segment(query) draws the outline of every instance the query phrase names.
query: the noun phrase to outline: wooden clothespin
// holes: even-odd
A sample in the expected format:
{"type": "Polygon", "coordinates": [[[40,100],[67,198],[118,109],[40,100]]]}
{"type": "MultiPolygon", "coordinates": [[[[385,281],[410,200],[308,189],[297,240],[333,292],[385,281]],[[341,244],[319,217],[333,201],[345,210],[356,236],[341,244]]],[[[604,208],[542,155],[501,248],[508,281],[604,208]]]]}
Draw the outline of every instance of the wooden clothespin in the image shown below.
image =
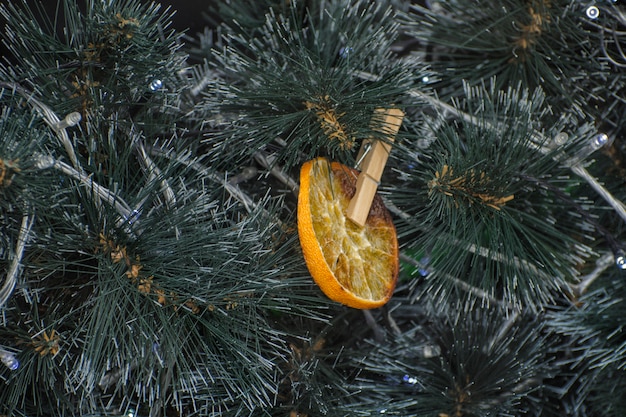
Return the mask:
{"type": "Polygon", "coordinates": [[[364,226],[391,149],[392,143],[402,123],[404,112],[396,108],[385,109],[380,108],[375,111],[372,121],[372,128],[386,135],[387,141],[383,141],[375,139],[369,139],[364,142],[357,158],[358,161],[362,160],[358,167],[361,171],[357,180],[355,194],[350,202],[346,213],[347,217],[360,226],[364,226]]]}

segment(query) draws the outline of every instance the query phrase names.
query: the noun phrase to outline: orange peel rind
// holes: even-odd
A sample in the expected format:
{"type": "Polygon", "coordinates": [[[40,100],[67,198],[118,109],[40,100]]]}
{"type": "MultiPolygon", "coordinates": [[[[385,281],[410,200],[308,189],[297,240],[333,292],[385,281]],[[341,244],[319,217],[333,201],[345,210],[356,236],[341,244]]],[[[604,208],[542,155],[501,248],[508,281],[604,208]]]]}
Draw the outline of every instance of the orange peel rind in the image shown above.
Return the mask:
{"type": "Polygon", "coordinates": [[[397,233],[391,217],[379,195],[375,197],[365,224],[363,228],[346,217],[346,209],[356,190],[356,181],[359,172],[337,162],[331,162],[324,158],[317,158],[303,163],[300,175],[300,189],[298,199],[298,231],[304,258],[309,271],[315,282],[329,298],[350,307],[360,309],[370,309],[382,306],[390,299],[395,287],[399,270],[397,233]]]}

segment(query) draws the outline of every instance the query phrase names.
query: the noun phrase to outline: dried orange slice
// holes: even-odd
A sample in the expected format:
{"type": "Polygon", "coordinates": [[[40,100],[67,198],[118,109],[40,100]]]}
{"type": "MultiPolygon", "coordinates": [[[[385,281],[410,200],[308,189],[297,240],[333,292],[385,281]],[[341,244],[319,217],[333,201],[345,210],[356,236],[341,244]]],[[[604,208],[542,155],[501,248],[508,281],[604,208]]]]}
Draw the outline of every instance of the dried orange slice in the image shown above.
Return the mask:
{"type": "Polygon", "coordinates": [[[360,227],[346,217],[346,209],[356,190],[357,171],[337,162],[330,162],[324,158],[318,158],[302,164],[300,178],[300,189],[298,199],[298,230],[301,245],[306,264],[315,282],[329,298],[353,308],[368,309],[382,306],[390,299],[396,284],[398,273],[398,244],[396,230],[391,217],[380,196],[376,195],[364,227],[360,227]]]}

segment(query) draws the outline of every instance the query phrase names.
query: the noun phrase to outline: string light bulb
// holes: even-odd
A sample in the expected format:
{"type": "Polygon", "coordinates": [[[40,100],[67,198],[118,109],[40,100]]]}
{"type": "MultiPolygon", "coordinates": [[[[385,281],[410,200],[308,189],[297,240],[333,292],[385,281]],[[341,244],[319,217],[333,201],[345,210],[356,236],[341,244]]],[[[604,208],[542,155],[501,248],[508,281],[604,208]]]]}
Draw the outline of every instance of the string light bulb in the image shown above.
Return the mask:
{"type": "Polygon", "coordinates": [[[567,133],[563,132],[560,132],[554,137],[553,141],[555,145],[560,146],[565,144],[566,143],[567,143],[569,137],[567,133]]]}
{"type": "Polygon", "coordinates": [[[617,267],[622,270],[626,270],[626,253],[622,250],[621,249],[616,252],[615,257],[615,262],[617,267]]]}
{"type": "Polygon", "coordinates": [[[353,48],[351,47],[341,47],[339,51],[339,56],[340,54],[341,58],[348,58],[351,53],[353,52],[353,48]]]}
{"type": "Polygon", "coordinates": [[[19,361],[16,357],[14,353],[8,351],[1,348],[0,349],[0,361],[8,368],[13,371],[18,369],[20,365],[19,361]]]}
{"type": "Polygon", "coordinates": [[[72,112],[68,114],[67,114],[64,119],[60,121],[53,125],[53,128],[58,131],[59,130],[75,126],[81,121],[82,117],[80,113],[78,112],[72,112]]]}
{"type": "Polygon", "coordinates": [[[595,149],[599,149],[605,145],[609,142],[609,138],[607,134],[605,133],[599,133],[593,138],[592,143],[595,149]]]}
{"type": "Polygon", "coordinates": [[[595,6],[590,6],[586,9],[586,13],[587,17],[594,20],[598,18],[600,14],[600,10],[595,6]]]}
{"type": "Polygon", "coordinates": [[[154,79],[150,82],[149,87],[149,89],[153,92],[155,92],[159,90],[163,87],[163,82],[159,79],[154,79]]]}

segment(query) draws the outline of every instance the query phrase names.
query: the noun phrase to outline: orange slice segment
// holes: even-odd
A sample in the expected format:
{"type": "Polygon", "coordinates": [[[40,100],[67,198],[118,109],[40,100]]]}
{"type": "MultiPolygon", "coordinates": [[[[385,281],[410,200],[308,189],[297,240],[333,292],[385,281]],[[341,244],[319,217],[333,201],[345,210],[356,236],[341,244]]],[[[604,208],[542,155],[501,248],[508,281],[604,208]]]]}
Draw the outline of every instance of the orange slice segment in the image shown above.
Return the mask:
{"type": "Polygon", "coordinates": [[[337,162],[330,162],[324,158],[318,158],[302,164],[300,178],[300,189],[298,199],[298,230],[301,245],[306,264],[315,282],[330,299],[354,308],[369,309],[382,306],[390,299],[396,284],[398,273],[398,244],[396,230],[391,217],[380,196],[376,195],[364,227],[360,227],[346,217],[346,209],[356,190],[357,171],[337,162]]]}

